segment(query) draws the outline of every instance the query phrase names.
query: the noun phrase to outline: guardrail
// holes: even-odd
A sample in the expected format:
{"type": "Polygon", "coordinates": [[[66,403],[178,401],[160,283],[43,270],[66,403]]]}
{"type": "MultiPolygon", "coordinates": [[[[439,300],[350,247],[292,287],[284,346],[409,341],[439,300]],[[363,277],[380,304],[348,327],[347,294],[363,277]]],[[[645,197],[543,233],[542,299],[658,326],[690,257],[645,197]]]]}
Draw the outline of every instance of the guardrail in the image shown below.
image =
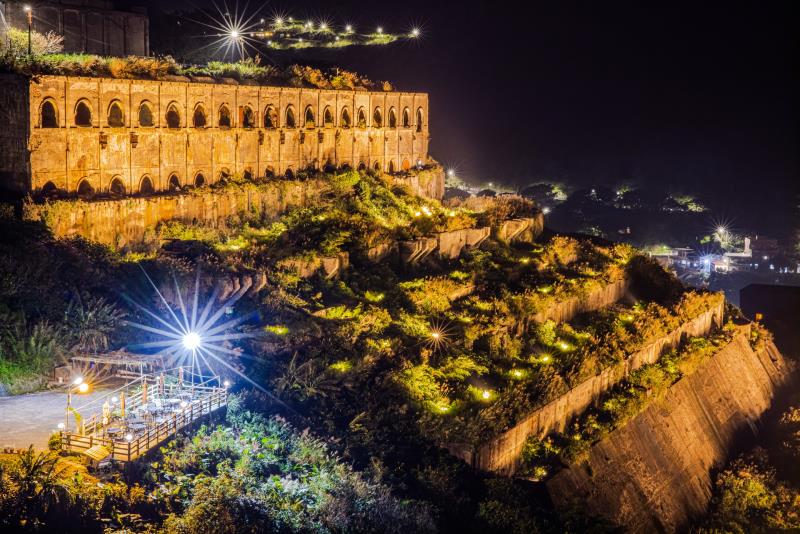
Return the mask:
{"type": "Polygon", "coordinates": [[[147,453],[151,449],[196,420],[211,413],[227,404],[227,390],[223,388],[197,387],[195,389],[207,390],[208,394],[191,402],[179,412],[173,413],[168,419],[149,428],[143,433],[134,437],[131,441],[123,440],[113,440],[107,437],[95,435],[98,426],[95,415],[85,426],[85,430],[92,429],[91,433],[87,432],[83,435],[67,432],[61,432],[62,451],[84,452],[92,447],[100,445],[105,446],[109,451],[113,460],[120,462],[132,461],[147,453]]]}

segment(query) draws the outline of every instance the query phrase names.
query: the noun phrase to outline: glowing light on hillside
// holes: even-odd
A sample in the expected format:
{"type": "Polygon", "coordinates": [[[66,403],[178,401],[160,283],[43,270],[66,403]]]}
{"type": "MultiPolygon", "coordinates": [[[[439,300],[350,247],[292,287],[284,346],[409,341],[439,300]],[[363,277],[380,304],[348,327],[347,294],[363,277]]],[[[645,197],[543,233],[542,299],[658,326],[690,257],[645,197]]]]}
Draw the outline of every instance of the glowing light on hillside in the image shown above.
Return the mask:
{"type": "Polygon", "coordinates": [[[545,215],[550,213],[551,209],[549,207],[545,207],[542,209],[542,213],[545,214],[545,215]]]}
{"type": "Polygon", "coordinates": [[[485,388],[481,393],[481,398],[484,400],[489,400],[491,397],[491,393],[489,390],[485,390],[485,388]]]}
{"type": "Polygon", "coordinates": [[[345,32],[350,33],[354,32],[353,27],[351,24],[347,24],[345,27],[345,32]]]}
{"type": "Polygon", "coordinates": [[[376,33],[380,35],[383,34],[383,28],[380,26],[378,26],[376,30],[376,33]]]}
{"type": "Polygon", "coordinates": [[[410,33],[410,35],[412,38],[416,38],[420,36],[420,30],[417,28],[413,28],[410,33]]]}
{"type": "Polygon", "coordinates": [[[182,341],[183,344],[186,349],[192,351],[199,349],[202,343],[202,338],[197,332],[191,331],[184,335],[182,341]]]}

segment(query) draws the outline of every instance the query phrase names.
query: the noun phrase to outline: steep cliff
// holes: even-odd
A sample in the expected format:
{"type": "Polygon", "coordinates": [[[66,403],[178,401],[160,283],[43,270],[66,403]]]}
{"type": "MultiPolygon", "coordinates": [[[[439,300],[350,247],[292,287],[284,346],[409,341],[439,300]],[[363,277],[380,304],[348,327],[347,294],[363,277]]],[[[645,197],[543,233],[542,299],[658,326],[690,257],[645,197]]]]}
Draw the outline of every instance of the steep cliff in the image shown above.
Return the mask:
{"type": "Polygon", "coordinates": [[[589,514],[607,518],[633,532],[670,532],[686,528],[692,519],[704,513],[711,496],[713,471],[727,460],[739,437],[757,434],[760,416],[771,406],[777,391],[788,382],[791,369],[772,342],[755,352],[742,333],[696,370],[673,385],[661,401],[655,402],[624,427],[615,431],[592,448],[585,462],[577,463],[560,472],[546,484],[554,504],[560,507],[576,499],[589,514]]]}

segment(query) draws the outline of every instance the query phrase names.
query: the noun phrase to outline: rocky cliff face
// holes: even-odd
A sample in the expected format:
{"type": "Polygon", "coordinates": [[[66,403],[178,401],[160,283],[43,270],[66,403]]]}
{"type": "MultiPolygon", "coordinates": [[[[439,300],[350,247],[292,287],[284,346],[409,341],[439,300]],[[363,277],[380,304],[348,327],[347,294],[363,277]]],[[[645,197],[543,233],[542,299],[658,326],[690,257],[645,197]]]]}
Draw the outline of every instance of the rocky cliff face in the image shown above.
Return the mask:
{"type": "Polygon", "coordinates": [[[553,501],[560,507],[577,498],[589,514],[605,517],[632,532],[670,532],[684,530],[694,518],[705,512],[712,492],[712,470],[726,462],[738,438],[757,434],[760,416],[770,407],[777,390],[789,381],[790,368],[772,342],[756,352],[751,348],[745,334],[741,334],[693,373],[673,385],[663,400],[655,402],[628,424],[594,446],[585,462],[573,465],[554,476],[546,485],[553,501]]]}

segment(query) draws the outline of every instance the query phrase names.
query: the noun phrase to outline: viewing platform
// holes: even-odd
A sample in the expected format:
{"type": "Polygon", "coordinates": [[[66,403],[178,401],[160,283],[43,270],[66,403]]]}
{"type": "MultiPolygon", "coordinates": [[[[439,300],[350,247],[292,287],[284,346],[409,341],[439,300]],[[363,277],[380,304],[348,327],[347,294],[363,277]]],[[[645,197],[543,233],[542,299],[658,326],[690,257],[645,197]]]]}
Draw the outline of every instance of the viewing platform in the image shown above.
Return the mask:
{"type": "Polygon", "coordinates": [[[143,375],[110,392],[103,397],[77,408],[72,407],[70,392],[68,396],[65,423],[60,424],[62,451],[83,453],[98,462],[108,461],[125,462],[136,460],[185,427],[227,405],[227,386],[217,377],[206,377],[195,375],[182,367],[168,371],[143,375]],[[74,421],[75,429],[70,429],[70,420],[74,421]],[[82,412],[91,412],[91,416],[84,416],[82,412]]]}

